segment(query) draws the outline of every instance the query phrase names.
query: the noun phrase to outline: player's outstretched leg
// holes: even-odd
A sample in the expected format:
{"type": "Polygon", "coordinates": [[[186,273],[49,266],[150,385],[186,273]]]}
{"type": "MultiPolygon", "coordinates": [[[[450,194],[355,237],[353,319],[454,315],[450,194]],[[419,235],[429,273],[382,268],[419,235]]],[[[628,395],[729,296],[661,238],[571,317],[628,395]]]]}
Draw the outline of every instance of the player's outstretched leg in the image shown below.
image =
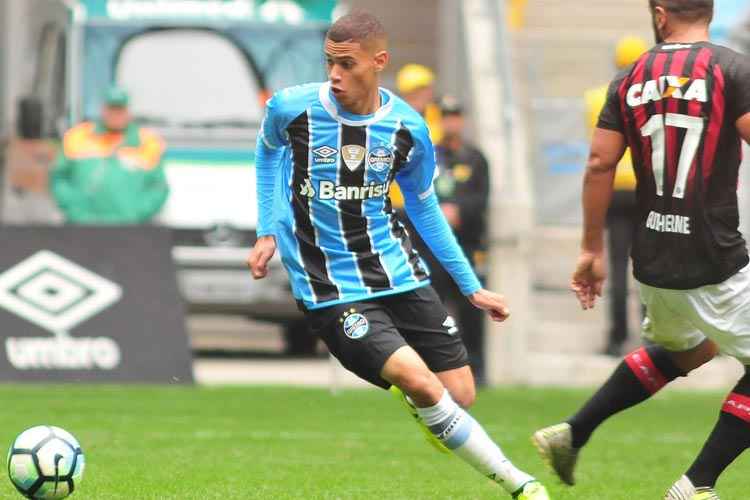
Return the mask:
{"type": "Polygon", "coordinates": [[[678,500],[682,498],[698,498],[695,492],[708,492],[714,495],[705,498],[719,498],[713,490],[718,479],[725,469],[750,446],[750,366],[746,366],[744,375],[727,398],[721,410],[718,421],[698,457],[683,477],[675,483],[665,497],[668,500],[678,500]]]}
{"type": "MultiPolygon", "coordinates": [[[[468,365],[463,367],[455,368],[437,372],[435,374],[457,404],[467,411],[476,399],[476,391],[474,379],[472,371],[468,365]]],[[[424,435],[428,443],[441,453],[450,454],[451,452],[430,430],[424,423],[419,415],[416,407],[412,401],[396,386],[391,386],[389,390],[400,402],[417,424],[424,435]]]]}
{"type": "Polygon", "coordinates": [[[415,405],[418,415],[436,437],[450,450],[482,474],[498,483],[515,498],[522,500],[549,500],[549,496],[543,486],[531,476],[515,467],[475,420],[453,400],[436,375],[430,371],[416,352],[409,347],[404,346],[397,351],[388,359],[382,371],[382,377],[398,387],[409,396],[415,405]]]}
{"type": "Polygon", "coordinates": [[[671,381],[713,358],[716,352],[716,347],[711,341],[706,341],[697,347],[683,353],[671,353],[662,347],[656,346],[643,347],[626,356],[611,376],[586,404],[572,417],[565,423],[555,425],[539,430],[533,435],[532,440],[545,462],[549,464],[565,484],[571,485],[575,484],[574,472],[580,448],[584,446],[596,428],[609,417],[646,400],[671,381]]]}
{"type": "Polygon", "coordinates": [[[412,401],[397,387],[394,384],[389,390],[404,406],[407,411],[415,421],[424,435],[427,442],[431,445],[438,451],[449,455],[450,451],[430,430],[419,415],[416,407],[412,401]]]}

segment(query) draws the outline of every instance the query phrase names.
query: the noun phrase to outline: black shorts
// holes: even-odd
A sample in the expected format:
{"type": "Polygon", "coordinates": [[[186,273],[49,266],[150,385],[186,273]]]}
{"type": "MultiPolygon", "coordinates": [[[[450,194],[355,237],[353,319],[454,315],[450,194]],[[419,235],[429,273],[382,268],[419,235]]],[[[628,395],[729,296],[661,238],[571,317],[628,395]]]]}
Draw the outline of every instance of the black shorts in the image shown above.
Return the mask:
{"type": "Polygon", "coordinates": [[[425,286],[412,291],[358,302],[342,304],[315,310],[305,310],[306,318],[313,333],[323,340],[332,354],[349,370],[370,383],[387,389],[391,384],[381,378],[380,374],[387,359],[402,346],[409,345],[417,352],[433,373],[462,367],[469,364],[467,352],[459,334],[455,321],[450,317],[432,286],[425,286]]]}

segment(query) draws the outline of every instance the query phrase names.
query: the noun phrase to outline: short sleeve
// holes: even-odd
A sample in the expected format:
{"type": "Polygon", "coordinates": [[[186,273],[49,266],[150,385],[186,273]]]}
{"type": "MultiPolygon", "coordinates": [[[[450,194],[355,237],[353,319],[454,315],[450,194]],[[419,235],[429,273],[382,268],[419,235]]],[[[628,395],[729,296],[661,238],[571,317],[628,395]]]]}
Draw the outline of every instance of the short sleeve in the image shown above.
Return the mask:
{"type": "Polygon", "coordinates": [[[740,54],[736,54],[726,70],[727,101],[732,104],[728,108],[733,114],[733,122],[750,111],[750,85],[747,83],[750,82],[750,61],[747,56],[740,54]]]}
{"type": "Polygon", "coordinates": [[[284,110],[283,100],[279,93],[276,93],[267,101],[264,119],[261,125],[261,138],[266,146],[273,149],[277,149],[288,145],[288,138],[285,129],[287,125],[284,110]]]}
{"type": "Polygon", "coordinates": [[[437,174],[435,151],[429,136],[429,132],[426,125],[423,122],[413,133],[414,146],[408,157],[404,168],[398,173],[397,178],[399,186],[405,195],[416,195],[421,201],[428,197],[434,192],[433,185],[433,181],[437,174]]]}
{"type": "Polygon", "coordinates": [[[623,79],[618,78],[611,82],[608,88],[605,104],[600,112],[596,127],[599,128],[621,132],[623,132],[624,128],[621,111],[620,100],[618,90],[623,79]]]}

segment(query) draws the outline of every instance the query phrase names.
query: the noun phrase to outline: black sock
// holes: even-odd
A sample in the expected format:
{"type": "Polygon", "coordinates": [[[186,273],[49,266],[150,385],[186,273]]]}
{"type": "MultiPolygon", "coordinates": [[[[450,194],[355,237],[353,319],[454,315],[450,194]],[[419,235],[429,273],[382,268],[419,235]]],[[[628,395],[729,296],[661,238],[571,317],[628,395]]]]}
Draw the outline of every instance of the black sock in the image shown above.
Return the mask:
{"type": "Polygon", "coordinates": [[[717,423],[696,460],[686,474],[695,487],[714,487],[719,476],[745,449],[750,448],[750,367],[746,367],[746,373],[728,397],[724,404],[717,423]]]}
{"type": "Polygon", "coordinates": [[[668,351],[658,345],[641,348],[628,355],[604,384],[594,395],[568,422],[572,428],[574,448],[579,448],[586,444],[594,430],[608,417],[644,401],[674,379],[685,375],[671,360],[668,351]]]}

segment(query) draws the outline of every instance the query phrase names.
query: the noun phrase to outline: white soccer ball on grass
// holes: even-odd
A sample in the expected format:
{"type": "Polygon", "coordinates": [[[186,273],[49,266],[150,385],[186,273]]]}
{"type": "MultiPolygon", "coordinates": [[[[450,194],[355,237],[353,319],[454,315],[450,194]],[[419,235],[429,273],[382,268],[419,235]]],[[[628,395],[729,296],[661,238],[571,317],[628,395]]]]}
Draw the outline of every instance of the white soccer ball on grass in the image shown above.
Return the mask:
{"type": "Polygon", "coordinates": [[[62,499],[69,496],[81,482],[85,464],[85,459],[79,443],[71,434],[61,428],[50,426],[38,426],[29,429],[20,434],[10,447],[7,464],[10,480],[19,492],[26,498],[52,500],[62,499]]]}

